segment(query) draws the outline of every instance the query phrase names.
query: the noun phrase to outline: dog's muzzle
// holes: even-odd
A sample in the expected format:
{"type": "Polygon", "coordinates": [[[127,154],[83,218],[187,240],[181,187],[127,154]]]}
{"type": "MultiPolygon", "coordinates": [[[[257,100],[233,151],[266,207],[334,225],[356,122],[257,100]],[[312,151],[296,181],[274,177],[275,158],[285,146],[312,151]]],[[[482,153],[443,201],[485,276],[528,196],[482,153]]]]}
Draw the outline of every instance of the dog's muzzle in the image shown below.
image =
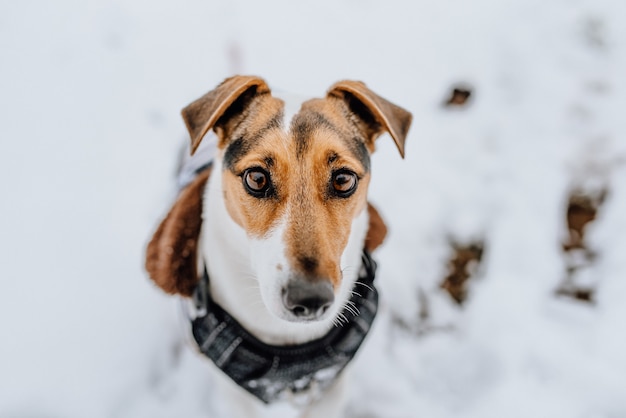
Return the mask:
{"type": "MultiPolygon", "coordinates": [[[[193,296],[197,316],[191,319],[192,333],[200,351],[208,357],[233,381],[265,403],[269,403],[295,395],[305,397],[310,400],[318,398],[336,379],[358,350],[369,331],[377,312],[378,295],[374,285],[376,265],[368,253],[364,250],[361,271],[349,301],[350,309],[346,308],[338,315],[338,323],[324,336],[316,340],[301,344],[285,346],[276,346],[265,344],[246,330],[229,314],[213,301],[209,292],[209,279],[206,269],[193,296]]],[[[300,302],[291,306],[297,311],[307,309],[303,314],[318,315],[330,298],[327,288],[313,284],[317,297],[310,300],[311,288],[299,288],[290,297],[300,302]]]]}

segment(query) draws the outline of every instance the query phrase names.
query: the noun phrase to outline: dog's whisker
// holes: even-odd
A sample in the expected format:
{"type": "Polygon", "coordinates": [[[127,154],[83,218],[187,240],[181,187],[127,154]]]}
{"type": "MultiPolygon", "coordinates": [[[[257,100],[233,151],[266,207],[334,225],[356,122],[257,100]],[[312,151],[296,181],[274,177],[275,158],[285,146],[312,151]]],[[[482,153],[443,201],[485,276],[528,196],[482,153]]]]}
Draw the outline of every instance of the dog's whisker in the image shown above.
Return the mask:
{"type": "Polygon", "coordinates": [[[353,315],[356,316],[358,316],[357,310],[356,312],[352,307],[350,307],[347,305],[345,305],[344,308],[345,309],[353,315]]]}
{"type": "Polygon", "coordinates": [[[360,285],[370,290],[371,291],[373,291],[372,287],[371,287],[368,285],[362,282],[358,281],[355,282],[356,285],[360,285]]]}
{"type": "Polygon", "coordinates": [[[349,300],[344,303],[343,308],[344,309],[351,313],[351,314],[355,316],[359,316],[360,314],[360,312],[357,307],[352,301],[349,300]]]}

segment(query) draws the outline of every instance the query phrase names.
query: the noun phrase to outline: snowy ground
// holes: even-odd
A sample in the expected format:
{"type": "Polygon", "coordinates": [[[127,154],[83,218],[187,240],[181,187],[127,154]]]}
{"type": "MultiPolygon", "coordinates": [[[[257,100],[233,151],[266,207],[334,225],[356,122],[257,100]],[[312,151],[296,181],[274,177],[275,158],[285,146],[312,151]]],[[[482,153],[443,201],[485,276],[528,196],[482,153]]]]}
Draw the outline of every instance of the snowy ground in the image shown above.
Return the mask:
{"type": "Polygon", "coordinates": [[[283,90],[319,95],[341,78],[363,79],[375,91],[414,112],[414,123],[407,145],[407,159],[401,162],[389,137],[381,139],[374,161],[371,200],[379,205],[392,230],[387,243],[377,254],[383,309],[367,345],[355,364],[351,417],[475,417],[626,418],[626,50],[626,2],[620,0],[330,1],[129,1],[1,1],[0,6],[0,406],[0,417],[209,417],[212,403],[205,363],[182,343],[177,302],[158,293],[142,270],[144,244],[173,196],[175,157],[185,134],[178,110],[234,72],[258,74],[283,90]],[[591,193],[606,187],[610,194],[586,232],[587,243],[599,256],[572,280],[594,290],[594,304],[554,296],[567,266],[560,246],[567,234],[565,219],[568,195],[574,187],[591,193]],[[461,309],[439,288],[451,253],[451,243],[484,242],[485,255],[461,309]],[[470,105],[455,110],[440,106],[455,83],[473,87],[470,105]]]}

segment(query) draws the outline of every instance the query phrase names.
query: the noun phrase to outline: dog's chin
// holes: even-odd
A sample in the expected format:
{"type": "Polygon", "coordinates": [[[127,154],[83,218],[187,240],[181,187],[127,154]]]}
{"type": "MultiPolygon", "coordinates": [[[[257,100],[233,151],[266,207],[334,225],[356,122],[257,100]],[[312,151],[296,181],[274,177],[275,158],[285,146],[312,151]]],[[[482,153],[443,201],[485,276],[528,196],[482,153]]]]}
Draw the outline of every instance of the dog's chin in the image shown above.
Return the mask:
{"type": "Polygon", "coordinates": [[[296,315],[285,309],[284,309],[278,315],[274,314],[280,319],[291,323],[312,324],[318,324],[326,322],[330,319],[335,315],[332,305],[325,313],[318,317],[310,318],[304,318],[296,315]]]}
{"type": "Polygon", "coordinates": [[[296,315],[287,309],[281,304],[272,305],[270,304],[264,303],[266,309],[272,316],[287,323],[294,324],[313,325],[326,323],[332,320],[337,314],[334,304],[327,309],[323,314],[317,317],[304,317],[296,315]]]}

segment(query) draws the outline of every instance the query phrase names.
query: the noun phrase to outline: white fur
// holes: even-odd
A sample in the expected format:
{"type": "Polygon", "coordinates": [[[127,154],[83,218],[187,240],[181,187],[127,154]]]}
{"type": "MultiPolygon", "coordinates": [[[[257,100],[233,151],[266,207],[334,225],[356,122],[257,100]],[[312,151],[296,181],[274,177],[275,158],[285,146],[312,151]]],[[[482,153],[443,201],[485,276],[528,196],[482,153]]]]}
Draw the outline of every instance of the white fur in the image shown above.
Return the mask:
{"type": "MultiPolygon", "coordinates": [[[[204,196],[203,223],[200,248],[210,276],[210,290],[214,299],[247,329],[258,338],[267,343],[277,345],[304,343],[322,337],[333,325],[349,298],[361,266],[361,254],[368,226],[368,214],[365,209],[353,220],[349,240],[341,258],[342,281],[334,302],[324,319],[311,322],[290,322],[284,319],[284,309],[281,298],[281,291],[291,271],[286,256],[285,244],[282,239],[289,212],[289,208],[283,218],[279,219],[264,239],[251,238],[229,215],[223,198],[221,152],[215,160],[211,176],[204,196]]],[[[322,417],[327,418],[343,416],[342,406],[345,399],[343,385],[346,371],[323,400],[301,411],[293,405],[275,404],[268,407],[231,382],[228,378],[215,368],[221,394],[215,399],[224,399],[224,404],[237,409],[223,412],[223,417],[274,417],[281,410],[293,408],[293,417],[322,417]]],[[[302,102],[290,100],[286,105],[284,126],[288,127],[291,120],[302,102]]]]}
{"type": "Polygon", "coordinates": [[[353,222],[348,243],[341,258],[341,266],[343,277],[339,291],[327,318],[321,321],[304,323],[295,323],[282,319],[276,314],[282,307],[280,290],[287,280],[289,263],[286,261],[284,244],[281,240],[283,224],[279,222],[267,238],[262,240],[250,238],[242,228],[231,219],[222,197],[222,167],[218,158],[214,165],[205,196],[203,212],[204,216],[201,246],[211,281],[211,291],[214,299],[246,328],[261,340],[270,344],[290,344],[306,342],[324,335],[333,325],[333,320],[350,296],[350,292],[356,280],[361,262],[361,254],[368,224],[368,215],[366,210],[362,211],[353,222]],[[283,265],[283,272],[278,271],[277,264],[283,265]],[[266,303],[274,308],[267,308],[266,303]]]}

